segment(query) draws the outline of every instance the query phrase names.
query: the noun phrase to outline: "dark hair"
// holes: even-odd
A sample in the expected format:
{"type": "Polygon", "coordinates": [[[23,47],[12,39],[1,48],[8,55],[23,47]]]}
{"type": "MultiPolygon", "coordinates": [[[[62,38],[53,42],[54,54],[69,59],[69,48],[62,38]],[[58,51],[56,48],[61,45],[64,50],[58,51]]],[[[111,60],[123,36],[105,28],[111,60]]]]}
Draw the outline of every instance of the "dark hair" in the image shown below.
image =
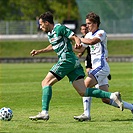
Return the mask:
{"type": "Polygon", "coordinates": [[[80,27],[84,26],[85,28],[86,26],[86,24],[81,24],[80,27]]]}
{"type": "Polygon", "coordinates": [[[96,14],[94,12],[90,12],[90,13],[86,15],[86,19],[88,19],[94,23],[98,23],[97,24],[99,28],[100,22],[100,17],[96,14]]]}
{"type": "Polygon", "coordinates": [[[45,13],[40,15],[39,19],[42,19],[43,22],[47,21],[52,24],[54,24],[53,18],[53,14],[52,13],[48,11],[49,12],[45,12],[45,13]]]}

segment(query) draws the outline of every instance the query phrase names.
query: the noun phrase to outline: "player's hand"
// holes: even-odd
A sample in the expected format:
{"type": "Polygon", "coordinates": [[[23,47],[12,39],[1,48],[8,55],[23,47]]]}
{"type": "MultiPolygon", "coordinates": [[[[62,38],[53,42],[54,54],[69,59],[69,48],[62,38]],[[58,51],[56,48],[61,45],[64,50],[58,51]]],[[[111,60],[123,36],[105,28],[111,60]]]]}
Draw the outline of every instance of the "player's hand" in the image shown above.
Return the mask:
{"type": "Polygon", "coordinates": [[[78,59],[79,57],[80,59],[83,54],[82,53],[78,53],[77,55],[78,59]]]}
{"type": "Polygon", "coordinates": [[[37,50],[33,50],[30,52],[31,56],[37,55],[38,54],[37,50]]]}
{"type": "Polygon", "coordinates": [[[82,46],[82,44],[75,44],[75,49],[80,49],[82,46]]]}

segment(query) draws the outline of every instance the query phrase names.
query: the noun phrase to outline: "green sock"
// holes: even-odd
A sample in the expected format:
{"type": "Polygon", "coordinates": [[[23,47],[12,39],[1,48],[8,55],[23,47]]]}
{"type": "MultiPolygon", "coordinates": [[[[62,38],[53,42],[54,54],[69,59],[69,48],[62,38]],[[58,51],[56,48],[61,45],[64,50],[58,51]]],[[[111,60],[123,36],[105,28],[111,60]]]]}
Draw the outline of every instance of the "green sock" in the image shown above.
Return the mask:
{"type": "Polygon", "coordinates": [[[110,97],[111,93],[109,92],[103,91],[99,89],[93,88],[87,88],[85,94],[85,96],[90,96],[98,98],[109,98],[110,100],[110,97]]]}
{"type": "Polygon", "coordinates": [[[42,89],[42,110],[44,110],[48,111],[49,109],[49,105],[52,95],[52,87],[50,86],[44,86],[42,89]]]}

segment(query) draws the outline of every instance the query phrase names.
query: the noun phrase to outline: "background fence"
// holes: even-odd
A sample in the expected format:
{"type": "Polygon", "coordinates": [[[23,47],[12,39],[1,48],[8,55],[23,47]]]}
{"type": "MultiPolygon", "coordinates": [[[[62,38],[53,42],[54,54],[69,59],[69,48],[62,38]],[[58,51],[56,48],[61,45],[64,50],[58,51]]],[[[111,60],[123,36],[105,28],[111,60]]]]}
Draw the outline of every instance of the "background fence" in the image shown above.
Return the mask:
{"type": "MultiPolygon", "coordinates": [[[[37,26],[36,21],[0,21],[0,34],[3,35],[22,34],[37,34],[37,26]]],[[[108,21],[101,22],[101,26],[100,28],[105,30],[108,34],[116,34],[121,33],[119,34],[128,33],[133,33],[133,20],[131,19],[122,19],[120,20],[106,20],[108,21]]],[[[79,27],[81,23],[79,20],[77,31],[79,34],[79,27]]]]}
{"type": "Polygon", "coordinates": [[[0,34],[7,34],[5,35],[14,34],[36,34],[37,32],[37,26],[36,21],[0,21],[0,34]]]}

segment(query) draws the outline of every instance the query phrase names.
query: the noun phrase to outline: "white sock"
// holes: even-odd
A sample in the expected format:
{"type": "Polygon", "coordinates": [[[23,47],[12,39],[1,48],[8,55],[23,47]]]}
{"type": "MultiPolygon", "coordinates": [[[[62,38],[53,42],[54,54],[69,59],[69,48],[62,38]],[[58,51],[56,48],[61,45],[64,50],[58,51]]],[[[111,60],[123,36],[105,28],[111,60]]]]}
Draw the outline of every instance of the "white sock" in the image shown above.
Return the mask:
{"type": "Polygon", "coordinates": [[[110,98],[112,100],[113,100],[115,93],[111,93],[110,98]]]}
{"type": "Polygon", "coordinates": [[[90,111],[91,105],[92,97],[83,97],[83,101],[84,113],[86,116],[90,117],[90,111]]]}
{"type": "Polygon", "coordinates": [[[99,84],[97,84],[96,83],[95,88],[98,88],[99,90],[99,84]]]}
{"type": "Polygon", "coordinates": [[[48,114],[48,111],[44,110],[43,109],[41,113],[44,114],[48,114]]]}
{"type": "MultiPolygon", "coordinates": [[[[133,110],[133,105],[130,103],[123,101],[122,101],[125,109],[133,110]]],[[[118,106],[112,99],[112,102],[110,104],[115,107],[119,107],[118,106]]]]}

